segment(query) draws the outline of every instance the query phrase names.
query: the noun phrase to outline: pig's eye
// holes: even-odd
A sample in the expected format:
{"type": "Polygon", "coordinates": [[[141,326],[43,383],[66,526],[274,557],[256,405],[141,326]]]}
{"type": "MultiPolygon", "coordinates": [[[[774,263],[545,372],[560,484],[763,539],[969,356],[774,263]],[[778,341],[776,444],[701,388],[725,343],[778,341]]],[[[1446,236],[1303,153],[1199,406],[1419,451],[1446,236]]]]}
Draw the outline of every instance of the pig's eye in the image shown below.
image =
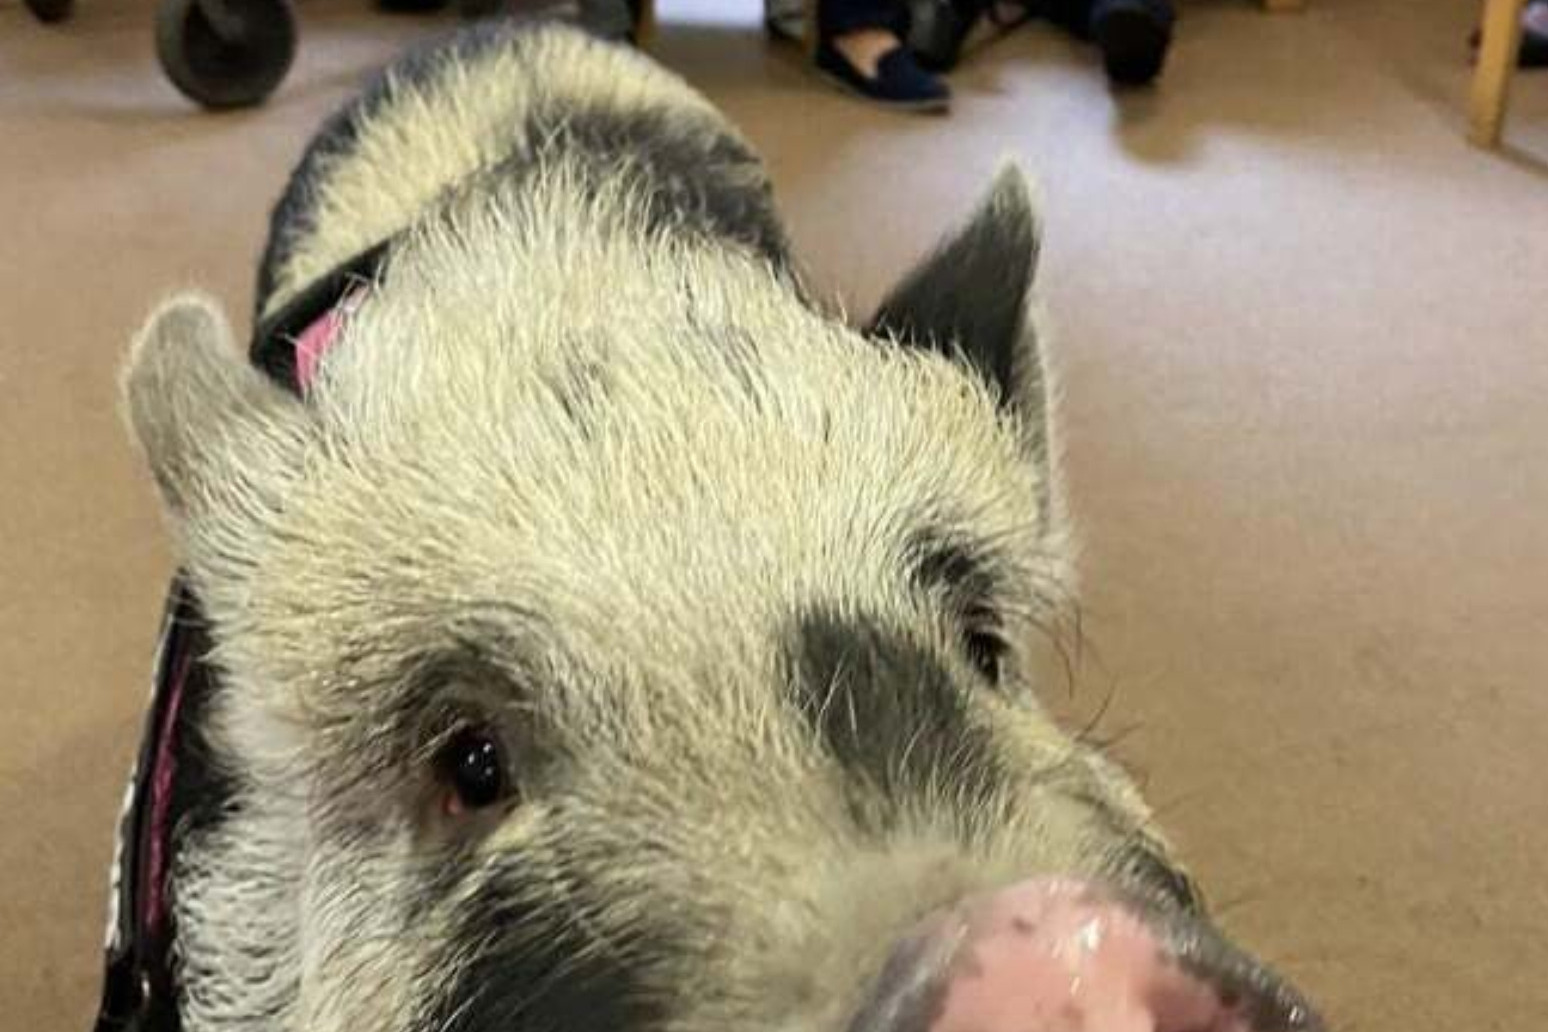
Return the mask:
{"type": "Polygon", "coordinates": [[[436,762],[439,776],[446,789],[444,808],[448,814],[454,815],[491,806],[505,798],[511,792],[503,752],[495,734],[488,727],[466,727],[452,735],[438,752],[436,762]]]}
{"type": "Polygon", "coordinates": [[[980,629],[971,629],[964,636],[964,647],[969,659],[977,670],[992,684],[996,684],[1000,681],[1002,663],[1007,650],[1006,642],[995,632],[980,629]]]}

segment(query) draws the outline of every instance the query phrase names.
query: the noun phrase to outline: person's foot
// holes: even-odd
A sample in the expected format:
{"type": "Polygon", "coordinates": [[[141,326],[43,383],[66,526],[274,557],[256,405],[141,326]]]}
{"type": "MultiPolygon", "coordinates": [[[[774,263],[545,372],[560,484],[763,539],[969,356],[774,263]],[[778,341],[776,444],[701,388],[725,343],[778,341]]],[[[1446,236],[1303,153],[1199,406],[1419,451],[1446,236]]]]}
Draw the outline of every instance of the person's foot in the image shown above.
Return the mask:
{"type": "Polygon", "coordinates": [[[814,60],[818,71],[841,88],[877,103],[896,108],[923,111],[945,111],[949,105],[950,93],[946,83],[922,69],[895,34],[887,29],[863,29],[824,39],[819,44],[814,60]]]}
{"type": "Polygon", "coordinates": [[[1124,86],[1148,85],[1161,72],[1171,40],[1175,15],[1168,0],[1094,0],[1088,32],[1102,52],[1106,73],[1113,83],[1124,86]]]}

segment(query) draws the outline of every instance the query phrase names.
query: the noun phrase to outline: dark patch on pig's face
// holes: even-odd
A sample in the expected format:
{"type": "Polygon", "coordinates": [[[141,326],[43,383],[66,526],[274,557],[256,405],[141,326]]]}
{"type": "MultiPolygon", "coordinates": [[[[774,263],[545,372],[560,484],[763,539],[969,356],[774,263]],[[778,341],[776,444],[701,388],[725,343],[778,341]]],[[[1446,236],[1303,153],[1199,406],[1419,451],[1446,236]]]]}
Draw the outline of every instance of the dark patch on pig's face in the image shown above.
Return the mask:
{"type": "Polygon", "coordinates": [[[949,595],[986,600],[992,593],[996,585],[987,560],[981,552],[966,541],[943,530],[917,533],[910,543],[909,550],[912,560],[914,579],[919,586],[927,590],[945,590],[949,595]]]}
{"type": "Polygon", "coordinates": [[[429,1003],[419,1027],[436,1032],[551,1032],[574,1029],[625,1030],[659,1027],[664,1013],[660,998],[653,996],[642,979],[649,958],[663,958],[681,951],[662,928],[611,933],[601,942],[585,917],[600,908],[594,890],[572,881],[564,886],[565,902],[555,905],[552,871],[537,873],[512,854],[485,883],[457,906],[445,957],[430,966],[430,972],[457,972],[429,1003]]]}
{"type": "Polygon", "coordinates": [[[796,622],[790,636],[790,662],[797,709],[835,760],[858,783],[873,789],[879,797],[885,824],[890,824],[900,807],[950,797],[955,811],[966,814],[978,804],[989,807],[1001,793],[1007,777],[989,730],[973,720],[967,696],[939,658],[901,633],[862,618],[817,608],[796,622]]]}
{"type": "Polygon", "coordinates": [[[456,723],[493,722],[512,747],[511,755],[520,762],[524,780],[551,759],[557,740],[535,725],[543,680],[541,657],[529,644],[541,635],[541,622],[515,605],[502,607],[503,624],[486,614],[461,612],[416,640],[415,648],[399,658],[383,659],[363,643],[340,652],[329,687],[308,700],[308,710],[319,738],[314,776],[342,804],[331,808],[342,821],[379,822],[379,806],[394,797],[379,790],[384,786],[403,788],[421,774],[430,757],[423,752],[430,740],[456,723]]]}
{"type": "Polygon", "coordinates": [[[942,598],[947,604],[966,658],[992,683],[999,683],[1002,664],[1008,649],[1002,636],[1001,621],[995,609],[994,599],[998,587],[989,556],[966,540],[943,530],[920,532],[912,538],[908,547],[912,577],[917,587],[942,598]]]}

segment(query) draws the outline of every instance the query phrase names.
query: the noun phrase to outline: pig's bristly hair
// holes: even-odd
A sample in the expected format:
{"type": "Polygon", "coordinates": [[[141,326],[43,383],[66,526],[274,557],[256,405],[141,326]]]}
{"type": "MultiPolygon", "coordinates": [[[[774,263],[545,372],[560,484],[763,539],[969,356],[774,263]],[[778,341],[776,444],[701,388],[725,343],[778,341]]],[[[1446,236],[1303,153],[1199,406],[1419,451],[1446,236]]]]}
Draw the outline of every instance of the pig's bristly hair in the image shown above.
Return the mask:
{"type": "MultiPolygon", "coordinates": [[[[500,30],[416,59],[331,126],[280,209],[265,274],[272,306],[387,235],[395,239],[370,295],[327,354],[303,403],[248,367],[209,301],[188,297],[161,311],[141,337],[126,381],[131,419],[162,488],[188,572],[211,618],[222,685],[204,735],[235,786],[226,818],[182,843],[174,879],[187,1032],[568,1032],[582,1017],[665,1032],[840,1028],[863,973],[922,908],[1025,873],[1099,871],[1149,835],[1145,808],[1118,770],[1056,729],[1031,699],[1033,638],[1063,613],[1070,556],[1047,423],[1053,390],[1034,350],[999,363],[1038,388],[1036,406],[1016,405],[949,349],[862,336],[802,300],[751,152],[700,97],[644,59],[561,30],[500,30]],[[428,703],[441,695],[527,729],[534,748],[510,759],[522,798],[475,834],[436,817],[423,736],[428,703]],[[1007,639],[994,684],[963,645],[965,612],[1007,639]],[[972,561],[944,560],[921,582],[921,541],[972,561]]],[[[1026,202],[1020,180],[1001,178],[990,213],[1026,202]]],[[[1020,326],[1019,297],[996,321],[1020,326]]]]}

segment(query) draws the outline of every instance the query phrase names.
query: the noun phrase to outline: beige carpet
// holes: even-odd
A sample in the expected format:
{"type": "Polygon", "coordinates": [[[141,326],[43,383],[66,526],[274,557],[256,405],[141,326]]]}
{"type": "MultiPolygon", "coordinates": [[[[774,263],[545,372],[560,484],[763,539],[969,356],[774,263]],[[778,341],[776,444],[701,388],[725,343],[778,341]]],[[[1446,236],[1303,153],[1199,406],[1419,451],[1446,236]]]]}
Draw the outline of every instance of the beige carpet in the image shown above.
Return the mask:
{"type": "MultiPolygon", "coordinates": [[[[1158,92],[1114,103],[1087,53],[1041,28],[985,50],[955,79],[960,101],[947,121],[888,116],[829,93],[758,34],[756,6],[665,0],[659,54],[726,107],[766,152],[799,243],[821,281],[862,307],[971,200],[1001,157],[1016,155],[1038,170],[1047,194],[1047,285],[1066,382],[1070,486],[1085,530],[1088,650],[1075,707],[1088,713],[1115,691],[1107,727],[1135,729],[1122,744],[1238,933],[1298,975],[1348,1031],[1536,1030],[1548,1003],[1548,273],[1548,74],[1519,77],[1509,151],[1484,155],[1462,142],[1470,0],[1317,0],[1307,16],[1267,17],[1245,2],[1187,3],[1173,67],[1158,92]]],[[[150,493],[115,419],[113,374],[127,335],[162,291],[198,283],[245,311],[266,208],[310,129],[362,74],[428,25],[372,15],[363,1],[303,3],[304,52],[284,89],[264,110],[219,118],[191,111],[162,79],[150,56],[148,0],[84,0],[73,24],[43,29],[12,0],[0,0],[0,691],[0,1028],[84,1031],[94,1007],[110,833],[137,733],[168,556],[150,493]]]]}

